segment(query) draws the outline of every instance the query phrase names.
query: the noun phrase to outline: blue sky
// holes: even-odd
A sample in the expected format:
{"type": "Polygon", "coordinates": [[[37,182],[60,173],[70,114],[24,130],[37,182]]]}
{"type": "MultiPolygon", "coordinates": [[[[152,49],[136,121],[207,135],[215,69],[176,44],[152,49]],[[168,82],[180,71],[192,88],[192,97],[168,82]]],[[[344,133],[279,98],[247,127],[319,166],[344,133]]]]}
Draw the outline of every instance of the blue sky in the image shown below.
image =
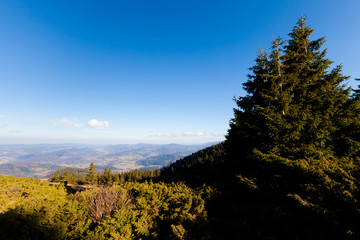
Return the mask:
{"type": "Polygon", "coordinates": [[[0,143],[140,143],[183,143],[187,144],[220,141],[224,139],[234,107],[233,97],[244,95],[241,84],[247,80],[248,68],[252,66],[259,48],[268,49],[273,37],[281,36],[286,39],[301,13],[308,17],[308,25],[315,29],[313,39],[326,36],[327,57],[334,61],[334,65],[342,64],[344,75],[351,75],[349,86],[356,87],[354,79],[360,77],[359,67],[360,45],[360,0],[328,1],[322,0],[284,1],[199,1],[195,0],[151,1],[19,1],[1,0],[0,5],[0,143]]]}

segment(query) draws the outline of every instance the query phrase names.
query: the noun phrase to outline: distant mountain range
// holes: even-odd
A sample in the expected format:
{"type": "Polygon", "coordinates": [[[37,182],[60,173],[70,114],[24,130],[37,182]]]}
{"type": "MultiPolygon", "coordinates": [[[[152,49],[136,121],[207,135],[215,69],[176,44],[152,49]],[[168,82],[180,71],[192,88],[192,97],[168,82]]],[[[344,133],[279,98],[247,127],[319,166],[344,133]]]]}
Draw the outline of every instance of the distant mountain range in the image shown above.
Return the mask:
{"type": "Polygon", "coordinates": [[[205,143],[207,144],[191,145],[167,144],[163,145],[155,144],[131,144],[109,145],[61,144],[40,144],[32,145],[18,144],[0,145],[0,175],[9,175],[21,177],[36,177],[40,178],[50,174],[55,170],[66,167],[81,168],[88,168],[91,161],[99,169],[110,168],[116,172],[129,171],[127,170],[149,168],[153,169],[165,166],[199,150],[218,143],[205,143]]]}

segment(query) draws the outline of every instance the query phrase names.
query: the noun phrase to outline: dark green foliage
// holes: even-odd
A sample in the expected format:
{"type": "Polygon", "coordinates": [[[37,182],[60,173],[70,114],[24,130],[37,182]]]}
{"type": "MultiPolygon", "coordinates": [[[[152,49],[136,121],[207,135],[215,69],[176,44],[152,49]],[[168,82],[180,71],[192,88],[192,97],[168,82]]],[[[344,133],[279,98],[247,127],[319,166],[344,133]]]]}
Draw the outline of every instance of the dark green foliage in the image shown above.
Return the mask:
{"type": "Polygon", "coordinates": [[[65,167],[64,171],[64,175],[63,173],[61,180],[63,182],[67,182],[65,183],[70,182],[70,175],[67,169],[65,167]]]}
{"type": "Polygon", "coordinates": [[[53,177],[51,179],[52,182],[60,182],[61,180],[61,174],[59,170],[56,170],[54,173],[53,177]]]}
{"type": "Polygon", "coordinates": [[[113,181],[113,177],[114,178],[112,173],[111,168],[105,168],[103,174],[99,175],[98,180],[99,184],[104,185],[112,185],[113,181]]]}
{"type": "Polygon", "coordinates": [[[66,169],[56,170],[54,173],[51,177],[50,180],[52,182],[63,182],[67,181],[68,183],[75,184],[85,184],[85,177],[88,173],[89,172],[88,169],[72,168],[64,168],[66,169]],[[69,171],[72,171],[72,173],[70,176],[69,171]]]}
{"type": "Polygon", "coordinates": [[[77,184],[81,185],[85,184],[86,181],[84,175],[80,174],[78,174],[77,177],[77,184]]]}
{"type": "MultiPolygon", "coordinates": [[[[359,119],[360,113],[360,89],[353,90],[353,94],[344,111],[348,117],[346,120],[339,123],[341,128],[337,133],[336,140],[337,140],[336,145],[336,151],[340,153],[340,155],[347,155],[360,156],[359,148],[360,150],[360,117],[359,119]]],[[[358,80],[360,79],[355,79],[358,80]]]]}
{"type": "Polygon", "coordinates": [[[204,207],[204,202],[196,192],[183,184],[164,184],[160,183],[154,184],[150,183],[146,184],[140,183],[129,183],[124,186],[131,191],[136,201],[136,208],[141,214],[140,220],[142,220],[138,226],[142,228],[145,236],[153,236],[150,238],[161,239],[205,239],[207,234],[201,231],[203,226],[206,221],[206,213],[204,207]],[[146,220],[141,218],[145,216],[154,221],[153,228],[145,226],[146,220]]]}
{"type": "Polygon", "coordinates": [[[69,179],[69,183],[72,184],[77,184],[77,176],[75,172],[75,170],[73,170],[71,175],[69,179]]]}
{"type": "Polygon", "coordinates": [[[223,211],[236,213],[232,221],[250,239],[257,235],[263,238],[277,239],[281,238],[314,239],[326,239],[331,238],[340,239],[360,237],[358,192],[359,184],[358,176],[360,143],[359,138],[359,101],[356,94],[352,98],[350,89],[344,87],[343,83],[348,77],[341,75],[341,65],[329,70],[331,61],[325,58],[326,51],[319,51],[325,39],[310,40],[310,36],[313,31],[305,23],[305,18],[301,17],[291,33],[288,41],[284,42],[280,39],[274,40],[270,54],[260,53],[248,81],[243,85],[248,95],[235,100],[238,106],[227,137],[226,145],[228,171],[236,175],[232,189],[224,192],[221,200],[232,199],[233,207],[223,211]],[[256,215],[257,219],[252,218],[252,214],[256,215]],[[279,230],[279,225],[285,230],[279,230]]]}
{"type": "Polygon", "coordinates": [[[159,176],[160,174],[160,169],[152,170],[147,169],[143,170],[136,169],[131,171],[118,174],[115,174],[114,176],[115,182],[122,184],[125,182],[143,182],[147,180],[153,179],[159,176]]]}
{"type": "Polygon", "coordinates": [[[278,39],[273,42],[271,54],[260,53],[256,61],[256,65],[252,68],[253,74],[249,76],[249,81],[243,85],[248,95],[236,100],[239,109],[236,109],[227,138],[229,143],[241,146],[241,152],[250,152],[255,148],[261,151],[268,152],[291,158],[304,157],[316,155],[319,150],[326,154],[336,154],[334,147],[336,133],[342,129],[338,124],[345,123],[349,116],[347,110],[350,99],[350,89],[344,88],[341,84],[348,78],[341,75],[341,65],[329,71],[331,61],[325,58],[326,51],[320,51],[324,38],[312,41],[309,38],[313,30],[306,26],[304,18],[300,18],[299,22],[294,28],[287,45],[283,46],[284,42],[278,39]]]}
{"type": "MultiPolygon", "coordinates": [[[[360,95],[360,89],[355,89],[354,92],[354,97],[358,99],[360,95]]],[[[356,78],[355,80],[360,81],[360,78],[356,78]]],[[[360,84],[358,87],[360,88],[360,84]]]]}
{"type": "Polygon", "coordinates": [[[161,169],[151,170],[148,169],[144,170],[140,170],[136,169],[131,171],[113,175],[114,181],[121,184],[125,182],[142,182],[147,181],[160,182],[184,182],[189,186],[196,187],[201,187],[205,184],[212,185],[222,182],[224,174],[224,166],[225,152],[223,143],[220,143],[199,151],[175,162],[161,169]]]}
{"type": "Polygon", "coordinates": [[[86,183],[92,185],[96,185],[98,182],[98,177],[93,162],[91,162],[89,170],[89,172],[86,177],[86,183]]]}
{"type": "Polygon", "coordinates": [[[181,159],[170,165],[165,167],[161,171],[160,176],[152,180],[158,180],[168,182],[184,181],[188,185],[194,187],[200,187],[204,185],[216,185],[221,184],[226,177],[224,166],[225,153],[224,144],[220,143],[199,151],[182,159],[181,159]]]}

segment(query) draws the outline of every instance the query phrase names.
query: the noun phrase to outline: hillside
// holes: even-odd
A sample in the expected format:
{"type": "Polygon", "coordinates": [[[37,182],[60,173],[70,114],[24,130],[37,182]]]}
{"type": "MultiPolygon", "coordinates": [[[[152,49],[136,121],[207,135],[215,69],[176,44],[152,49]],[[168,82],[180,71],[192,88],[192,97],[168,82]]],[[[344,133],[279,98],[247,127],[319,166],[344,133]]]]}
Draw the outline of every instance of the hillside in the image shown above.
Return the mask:
{"type": "Polygon", "coordinates": [[[226,156],[224,147],[224,143],[219,143],[221,144],[214,145],[199,151],[181,159],[161,169],[161,172],[159,178],[161,181],[170,182],[176,182],[180,181],[186,183],[186,184],[195,188],[200,187],[205,184],[215,186],[219,185],[224,179],[226,175],[225,162],[225,158],[226,156]]]}
{"type": "MultiPolygon", "coordinates": [[[[225,146],[226,142],[218,145],[202,150],[180,160],[161,170],[160,177],[153,178],[153,182],[167,182],[180,181],[196,189],[203,189],[208,188],[211,197],[207,198],[205,206],[208,216],[207,230],[210,234],[212,239],[230,239],[234,236],[241,236],[241,239],[359,239],[358,223],[356,219],[360,217],[356,209],[360,209],[358,203],[338,194],[336,187],[340,187],[344,182],[339,181],[337,186],[330,186],[325,182],[319,182],[317,174],[323,174],[320,172],[316,173],[297,166],[281,166],[279,162],[275,173],[272,173],[271,164],[262,162],[263,166],[257,171],[263,171],[264,176],[250,179],[241,175],[242,171],[229,162],[225,146]],[[301,178],[304,182],[298,187],[302,188],[300,192],[293,194],[295,185],[298,180],[294,182],[294,178],[301,178]]],[[[353,192],[357,198],[359,197],[357,192],[353,192]]],[[[359,177],[358,173],[354,172],[354,176],[359,177]]],[[[355,185],[358,180],[353,179],[355,185]]]]}

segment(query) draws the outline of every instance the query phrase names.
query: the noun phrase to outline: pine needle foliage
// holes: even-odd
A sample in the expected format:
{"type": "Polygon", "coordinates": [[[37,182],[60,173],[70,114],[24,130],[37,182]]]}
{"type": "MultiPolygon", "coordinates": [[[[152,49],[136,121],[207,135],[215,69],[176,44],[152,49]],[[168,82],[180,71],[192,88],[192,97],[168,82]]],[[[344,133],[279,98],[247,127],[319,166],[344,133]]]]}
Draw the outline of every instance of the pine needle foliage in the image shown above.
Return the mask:
{"type": "Polygon", "coordinates": [[[96,172],[94,163],[92,162],[91,162],[89,170],[89,172],[86,177],[86,183],[92,185],[96,185],[98,182],[98,177],[96,172]]]}
{"type": "MultiPolygon", "coordinates": [[[[306,25],[306,18],[301,16],[289,36],[289,40],[285,41],[280,38],[274,39],[269,53],[260,52],[244,86],[248,94],[235,100],[238,108],[234,109],[234,117],[231,121],[226,142],[227,161],[230,170],[236,173],[240,191],[247,189],[250,193],[268,200],[267,205],[269,209],[281,208],[282,219],[288,219],[287,223],[291,224],[292,233],[299,238],[334,236],[342,238],[360,237],[359,227],[359,167],[360,141],[359,136],[360,118],[358,90],[353,92],[344,85],[349,77],[342,74],[341,66],[331,67],[332,61],[326,58],[326,50],[321,50],[326,38],[311,40],[312,29],[306,25]],[[313,223],[314,216],[319,219],[318,228],[330,228],[326,231],[321,230],[311,235],[315,226],[304,226],[296,218],[313,223]]],[[[274,222],[272,217],[262,213],[263,220],[274,222]]],[[[260,235],[271,234],[266,230],[262,229],[260,235]]],[[[278,233],[278,237],[289,236],[278,233]]]]}

